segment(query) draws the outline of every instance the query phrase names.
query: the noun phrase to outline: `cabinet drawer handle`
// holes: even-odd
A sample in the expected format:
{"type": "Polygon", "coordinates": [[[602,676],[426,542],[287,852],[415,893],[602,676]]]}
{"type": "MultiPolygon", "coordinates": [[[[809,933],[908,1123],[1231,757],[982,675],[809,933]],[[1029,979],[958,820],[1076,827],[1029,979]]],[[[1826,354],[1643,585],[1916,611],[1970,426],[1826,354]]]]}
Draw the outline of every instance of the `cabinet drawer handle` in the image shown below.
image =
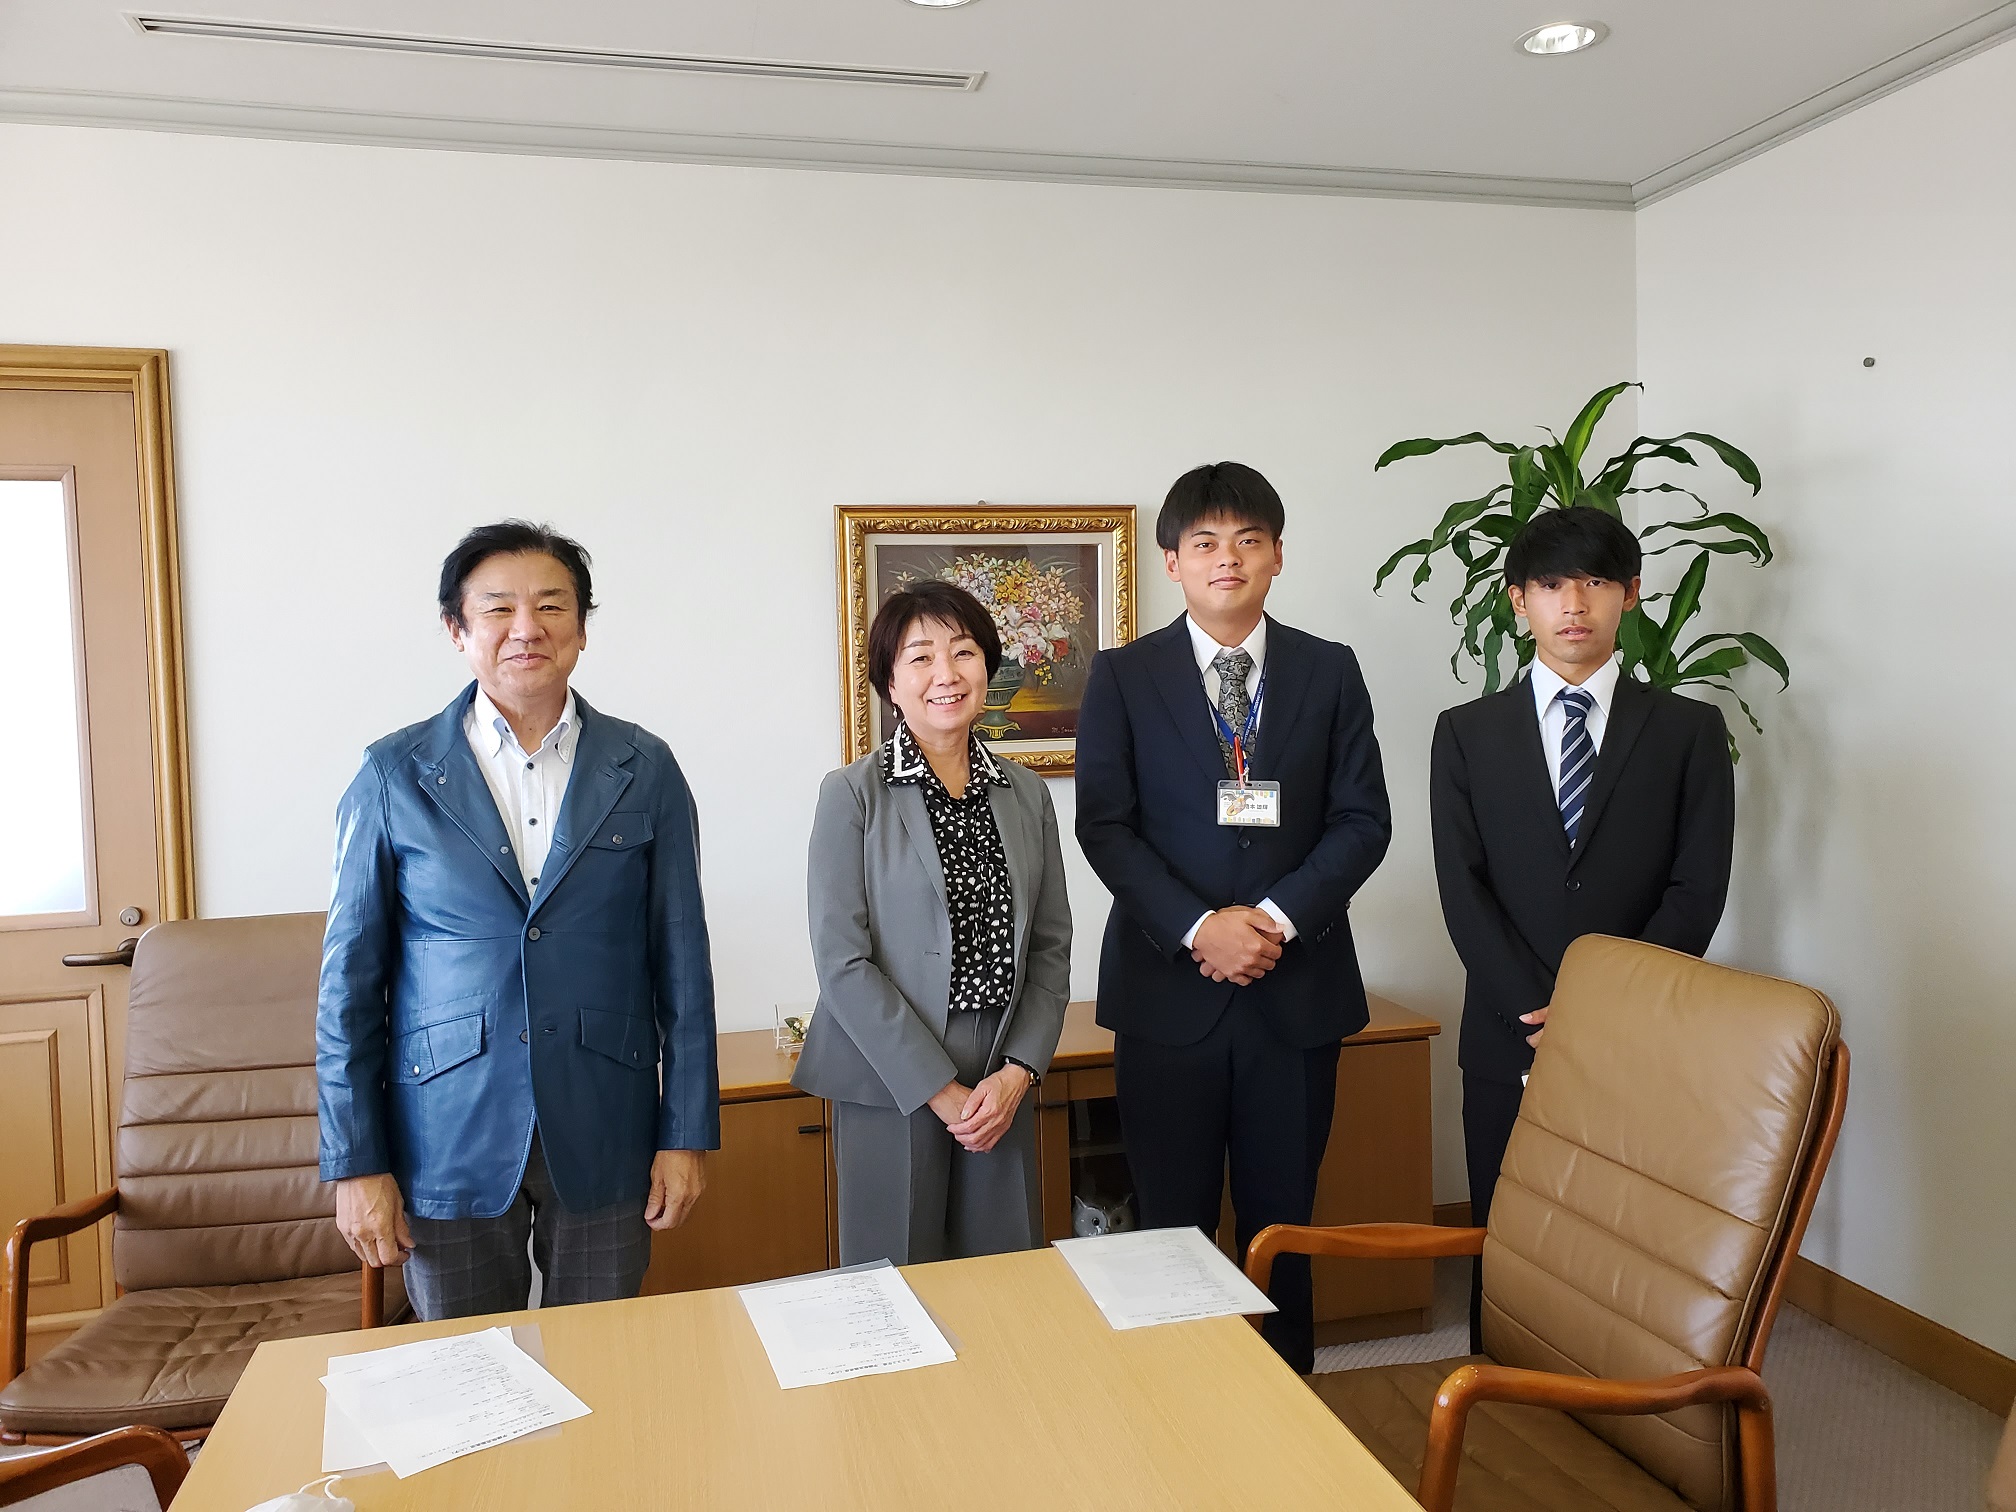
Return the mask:
{"type": "Polygon", "coordinates": [[[798,1126],[797,1131],[800,1135],[811,1135],[825,1132],[823,1124],[813,1123],[798,1126]]]}

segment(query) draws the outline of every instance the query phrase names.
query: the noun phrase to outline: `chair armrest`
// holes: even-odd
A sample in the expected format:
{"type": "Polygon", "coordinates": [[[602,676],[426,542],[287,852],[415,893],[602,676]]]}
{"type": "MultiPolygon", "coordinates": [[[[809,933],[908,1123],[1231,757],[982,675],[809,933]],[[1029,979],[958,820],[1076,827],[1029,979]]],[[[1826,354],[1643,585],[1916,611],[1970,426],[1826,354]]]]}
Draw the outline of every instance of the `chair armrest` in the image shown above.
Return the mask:
{"type": "Polygon", "coordinates": [[[12,1504],[125,1465],[137,1465],[148,1471],[159,1505],[165,1512],[190,1469],[186,1451],[171,1434],[151,1426],[133,1426],[99,1435],[52,1450],[0,1460],[0,1504],[12,1504]]]}
{"type": "Polygon", "coordinates": [[[1275,1257],[1283,1253],[1369,1259],[1406,1259],[1480,1255],[1486,1230],[1407,1223],[1369,1223],[1334,1227],[1271,1225],[1257,1234],[1249,1247],[1245,1264],[1246,1276],[1263,1291],[1267,1290],[1275,1257]]]}
{"type": "Polygon", "coordinates": [[[37,1242],[62,1237],[91,1226],[115,1212],[120,1202],[116,1187],[16,1222],[7,1238],[4,1254],[4,1275],[0,1275],[0,1387],[12,1381],[25,1367],[28,1290],[27,1265],[30,1248],[37,1242]]]}
{"type": "Polygon", "coordinates": [[[1511,1368],[1488,1363],[1459,1366],[1441,1385],[1431,1414],[1426,1451],[1417,1499],[1427,1512],[1448,1512],[1453,1505],[1468,1410],[1479,1401],[1495,1401],[1582,1413],[1629,1415],[1660,1414],[1703,1403],[1730,1402],[1737,1405],[1745,1512],[1775,1512],[1775,1451],[1770,1397],[1759,1375],[1741,1366],[1710,1367],[1649,1381],[1619,1381],[1511,1368]]]}
{"type": "Polygon", "coordinates": [[[361,1308],[360,1325],[362,1329],[372,1329],[384,1325],[384,1276],[382,1268],[368,1263],[363,1266],[360,1286],[361,1308]]]}

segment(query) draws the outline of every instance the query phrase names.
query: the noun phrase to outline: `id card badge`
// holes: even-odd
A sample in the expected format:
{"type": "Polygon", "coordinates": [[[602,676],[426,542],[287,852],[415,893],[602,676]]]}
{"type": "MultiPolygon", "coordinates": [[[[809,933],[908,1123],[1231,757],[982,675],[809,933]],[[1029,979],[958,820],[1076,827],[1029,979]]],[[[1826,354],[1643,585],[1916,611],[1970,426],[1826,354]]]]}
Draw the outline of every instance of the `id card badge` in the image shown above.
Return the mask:
{"type": "Polygon", "coordinates": [[[1222,826],[1278,827],[1281,821],[1281,788],[1277,781],[1239,783],[1228,779],[1219,783],[1217,789],[1217,823],[1222,826]]]}

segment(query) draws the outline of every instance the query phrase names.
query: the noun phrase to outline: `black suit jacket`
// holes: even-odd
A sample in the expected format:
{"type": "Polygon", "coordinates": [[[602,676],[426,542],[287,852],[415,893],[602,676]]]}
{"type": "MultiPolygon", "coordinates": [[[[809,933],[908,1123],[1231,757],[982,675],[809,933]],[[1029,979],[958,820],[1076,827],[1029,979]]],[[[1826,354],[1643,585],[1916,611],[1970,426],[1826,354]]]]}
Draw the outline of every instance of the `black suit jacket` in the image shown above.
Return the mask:
{"type": "Polygon", "coordinates": [[[1626,678],[1619,679],[1581,823],[1580,843],[1571,851],[1563,831],[1530,683],[1523,677],[1507,689],[1442,713],[1434,737],[1431,760],[1431,815],[1438,882],[1447,928],[1468,973],[1458,1059],[1466,1074],[1515,1083],[1533,1062],[1520,1016],[1549,1003],[1559,962],[1572,940],[1589,933],[1631,938],[1703,955],[1721,918],[1730,874],[1734,819],[1733,772],[1723,717],[1716,707],[1626,678]]]}
{"type": "Polygon", "coordinates": [[[1352,897],[1384,857],[1392,829],[1369,698],[1352,651],[1268,619],[1266,690],[1250,770],[1253,778],[1282,784],[1282,822],[1278,828],[1227,827],[1216,824],[1216,785],[1228,776],[1185,620],[1094,658],[1080,712],[1076,757],[1077,835],[1091,866],[1115,897],[1102,945],[1097,1021],[1109,1028],[1168,1045],[1190,1045],[1208,1033],[1237,993],[1291,1044],[1310,1049],[1356,1032],[1367,1022],[1365,997],[1346,911],[1352,897]],[[1201,973],[1181,939],[1205,912],[1233,904],[1255,906],[1270,896],[1298,930],[1274,969],[1249,987],[1211,981],[1201,973]]]}

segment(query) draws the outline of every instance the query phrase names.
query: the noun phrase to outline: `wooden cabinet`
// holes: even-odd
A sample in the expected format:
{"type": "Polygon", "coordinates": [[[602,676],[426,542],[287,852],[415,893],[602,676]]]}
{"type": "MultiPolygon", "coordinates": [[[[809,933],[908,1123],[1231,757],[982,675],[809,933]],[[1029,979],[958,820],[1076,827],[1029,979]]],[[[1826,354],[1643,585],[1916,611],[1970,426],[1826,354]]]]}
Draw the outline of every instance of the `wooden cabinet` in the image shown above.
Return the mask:
{"type": "MultiPolygon", "coordinates": [[[[722,1149],[708,1159],[708,1188],[688,1224],[655,1237],[646,1293],[731,1286],[818,1270],[838,1263],[829,1107],[790,1086],[793,1058],[775,1049],[769,1030],[721,1035],[722,1149]]],[[[1339,1060],[1337,1104],[1313,1218],[1318,1225],[1374,1221],[1432,1222],[1429,1040],[1440,1024],[1380,998],[1370,997],[1371,1023],[1345,1044],[1339,1060]]],[[[1072,1003],[1051,1072],[1038,1090],[1038,1153],[1046,1238],[1069,1236],[1073,1191],[1089,1181],[1123,1197],[1128,1191],[1114,1099],[1113,1036],[1097,1026],[1091,1002],[1072,1003]]],[[[1434,1277],[1430,1261],[1362,1262],[1320,1258],[1313,1262],[1318,1341],[1325,1344],[1426,1329],[1434,1277]]],[[[1232,1245],[1229,1203],[1220,1242],[1232,1245]]]]}

